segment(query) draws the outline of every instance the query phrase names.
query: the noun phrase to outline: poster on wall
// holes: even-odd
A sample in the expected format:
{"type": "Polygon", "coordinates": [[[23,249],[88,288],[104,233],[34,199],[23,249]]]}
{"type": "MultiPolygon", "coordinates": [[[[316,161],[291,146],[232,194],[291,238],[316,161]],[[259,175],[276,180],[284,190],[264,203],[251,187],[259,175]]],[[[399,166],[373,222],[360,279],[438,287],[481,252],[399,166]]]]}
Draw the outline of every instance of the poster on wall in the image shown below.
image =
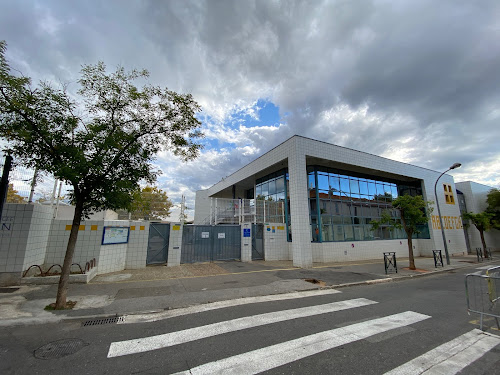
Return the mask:
{"type": "Polygon", "coordinates": [[[129,227],[119,227],[105,226],[103,232],[102,245],[119,244],[128,243],[129,235],[129,227]]]}

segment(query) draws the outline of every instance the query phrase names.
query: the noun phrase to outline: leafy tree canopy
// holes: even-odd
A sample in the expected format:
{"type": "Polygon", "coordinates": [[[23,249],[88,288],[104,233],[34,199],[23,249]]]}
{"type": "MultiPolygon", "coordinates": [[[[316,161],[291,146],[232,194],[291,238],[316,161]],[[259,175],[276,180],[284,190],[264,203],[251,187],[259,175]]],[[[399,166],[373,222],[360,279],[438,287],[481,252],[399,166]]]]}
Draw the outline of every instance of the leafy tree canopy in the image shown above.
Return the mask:
{"type": "Polygon", "coordinates": [[[471,212],[467,212],[462,215],[464,220],[470,220],[473,224],[480,232],[489,230],[492,226],[491,219],[495,216],[491,213],[485,212],[478,213],[476,214],[471,212]]]}
{"type": "MultiPolygon", "coordinates": [[[[492,221],[495,216],[495,213],[485,212],[478,213],[476,214],[471,212],[467,212],[462,215],[464,220],[470,220],[480,233],[481,242],[484,250],[486,250],[486,242],[484,236],[484,232],[492,228],[494,223],[492,221]]],[[[489,254],[485,251],[486,258],[489,254]]]]}
{"type": "Polygon", "coordinates": [[[170,210],[173,204],[164,191],[155,187],[147,186],[142,189],[138,190],[134,193],[130,211],[131,213],[131,219],[161,220],[167,218],[171,212],[170,210]]]}
{"type": "Polygon", "coordinates": [[[71,198],[73,204],[82,203],[84,213],[94,210],[128,208],[140,180],[153,182],[159,173],[151,164],[159,150],[169,149],[184,160],[195,158],[201,147],[195,140],[203,136],[199,130],[200,123],[194,115],[201,109],[190,95],[182,95],[170,90],[147,84],[140,88],[134,86],[133,81],[147,78],[150,74],[145,70],[133,70],[128,72],[119,67],[114,73],[108,74],[104,63],[83,66],[79,93],[81,101],[77,102],[68,95],[65,88],[55,88],[44,82],[33,88],[29,78],[12,75],[4,55],[6,46],[5,42],[0,42],[0,136],[8,140],[9,151],[19,163],[51,173],[57,178],[73,186],[71,198]]]}
{"type": "Polygon", "coordinates": [[[409,269],[416,269],[413,255],[412,238],[413,234],[417,234],[420,233],[419,226],[428,222],[430,213],[432,212],[431,202],[426,202],[420,194],[418,196],[402,195],[392,201],[392,206],[400,211],[401,220],[393,218],[388,211],[384,211],[381,216],[381,219],[377,221],[374,220],[369,223],[372,225],[372,230],[376,230],[382,225],[387,225],[391,228],[396,229],[404,229],[407,236],[409,256],[409,269]]]}
{"type": "Polygon", "coordinates": [[[79,97],[74,98],[66,92],[66,87],[56,88],[45,82],[33,87],[29,78],[13,74],[5,56],[6,44],[3,40],[0,44],[0,136],[7,141],[7,151],[20,164],[53,174],[56,178],[69,184],[73,188],[69,198],[76,207],[57,294],[56,309],[65,308],[69,274],[81,220],[92,211],[111,209],[129,208],[140,181],[153,182],[160,172],[152,164],[158,152],[167,148],[184,160],[195,158],[202,146],[196,141],[203,136],[199,129],[201,124],[195,116],[200,107],[189,94],[185,95],[147,83],[140,88],[133,83],[138,80],[146,80],[149,75],[146,70],[125,71],[121,66],[113,73],[107,73],[105,64],[100,62],[95,65],[84,65],[81,71],[79,97]]]}
{"type": "Polygon", "coordinates": [[[15,190],[13,185],[12,183],[8,185],[8,189],[7,194],[6,203],[19,203],[23,204],[27,203],[27,199],[23,196],[19,195],[17,190],[15,190]]]}
{"type": "Polygon", "coordinates": [[[492,227],[496,229],[500,229],[500,190],[493,187],[489,192],[487,196],[487,202],[488,206],[486,211],[492,214],[491,223],[492,227]]]}

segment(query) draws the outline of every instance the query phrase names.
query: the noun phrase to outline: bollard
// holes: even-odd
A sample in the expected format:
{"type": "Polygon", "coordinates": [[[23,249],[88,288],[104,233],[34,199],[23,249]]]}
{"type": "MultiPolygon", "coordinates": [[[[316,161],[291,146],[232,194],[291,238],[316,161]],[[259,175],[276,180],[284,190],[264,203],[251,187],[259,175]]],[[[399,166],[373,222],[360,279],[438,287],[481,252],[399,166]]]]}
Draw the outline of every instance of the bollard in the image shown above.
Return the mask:
{"type": "Polygon", "coordinates": [[[395,271],[395,273],[398,273],[397,268],[397,266],[395,252],[384,252],[384,261],[385,273],[387,274],[391,271],[395,271]]]}
{"type": "Polygon", "coordinates": [[[439,266],[444,267],[442,255],[441,250],[433,250],[433,254],[435,266],[436,269],[439,266]]]}
{"type": "Polygon", "coordinates": [[[483,260],[483,255],[482,248],[476,248],[477,260],[478,262],[482,262],[483,260]]]}

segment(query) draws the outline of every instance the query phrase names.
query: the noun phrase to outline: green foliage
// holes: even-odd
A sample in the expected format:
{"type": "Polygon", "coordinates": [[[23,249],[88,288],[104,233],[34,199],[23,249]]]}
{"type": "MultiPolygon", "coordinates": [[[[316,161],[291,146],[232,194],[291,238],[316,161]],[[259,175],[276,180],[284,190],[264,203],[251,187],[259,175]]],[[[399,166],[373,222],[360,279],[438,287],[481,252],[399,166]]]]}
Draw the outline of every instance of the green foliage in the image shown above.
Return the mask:
{"type": "Polygon", "coordinates": [[[81,72],[79,101],[67,94],[66,87],[54,88],[48,83],[42,82],[36,87],[32,87],[30,78],[13,75],[5,57],[6,44],[3,40],[0,44],[0,137],[7,141],[6,153],[10,153],[18,163],[52,174],[58,179],[73,186],[69,198],[76,207],[57,294],[56,309],[65,307],[69,274],[81,220],[91,212],[109,209],[129,209],[140,181],[153,182],[160,172],[151,164],[160,150],[169,150],[184,160],[196,158],[202,146],[195,142],[204,135],[198,130],[201,124],[194,115],[201,109],[190,95],[182,95],[168,89],[146,84],[139,88],[134,85],[134,81],[147,79],[149,72],[134,70],[127,72],[119,66],[114,73],[107,73],[105,64],[100,62],[95,65],[84,65],[81,72]]]}
{"type": "Polygon", "coordinates": [[[28,200],[24,197],[19,195],[17,190],[14,189],[13,184],[9,184],[7,194],[6,203],[11,203],[26,204],[28,200]]]}
{"type": "Polygon", "coordinates": [[[491,221],[494,216],[494,214],[487,212],[483,212],[475,214],[471,212],[467,212],[462,215],[464,220],[470,220],[477,229],[481,232],[487,231],[488,230],[492,228],[492,221],[491,221]]]}
{"type": "Polygon", "coordinates": [[[487,196],[487,200],[488,208],[495,209],[500,209],[500,190],[496,188],[492,188],[489,192],[487,196]]]}
{"type": "Polygon", "coordinates": [[[496,229],[500,229],[500,190],[493,187],[489,192],[487,196],[487,202],[488,206],[486,211],[492,214],[491,223],[492,227],[496,229]]]}
{"type": "Polygon", "coordinates": [[[147,186],[142,189],[135,192],[130,211],[132,220],[133,219],[159,220],[164,219],[170,215],[170,210],[173,205],[166,194],[167,193],[156,187],[147,186]]]}
{"type": "Polygon", "coordinates": [[[413,234],[419,233],[418,226],[427,223],[430,215],[433,209],[429,205],[433,202],[426,202],[420,194],[418,196],[402,195],[392,201],[392,206],[400,211],[401,220],[400,221],[392,217],[388,211],[384,211],[381,216],[381,219],[377,221],[374,220],[369,223],[372,225],[372,230],[376,230],[382,225],[387,225],[392,229],[404,229],[407,236],[409,260],[409,269],[416,269],[415,264],[412,245],[412,238],[413,234]]]}
{"type": "Polygon", "coordinates": [[[369,223],[372,225],[372,230],[376,230],[382,225],[387,225],[391,228],[396,229],[404,229],[407,235],[411,237],[411,235],[419,233],[418,226],[427,223],[429,219],[429,216],[433,209],[429,205],[433,202],[426,202],[422,196],[418,196],[402,195],[392,201],[392,206],[400,211],[401,215],[401,221],[397,220],[391,216],[388,211],[384,211],[381,216],[381,219],[377,221],[373,220],[369,223]]]}
{"type": "Polygon", "coordinates": [[[5,55],[6,42],[0,42],[0,136],[8,141],[8,149],[19,163],[53,174],[57,178],[72,185],[73,189],[70,198],[73,204],[82,203],[84,214],[94,210],[129,208],[140,180],[153,182],[160,172],[151,165],[158,152],[167,148],[184,160],[195,158],[202,146],[195,141],[203,136],[198,129],[201,124],[194,115],[201,109],[190,95],[182,95],[175,92],[148,84],[138,89],[132,81],[148,78],[148,72],[135,70],[127,72],[121,67],[108,75],[104,63],[83,66],[79,93],[82,101],[76,102],[67,94],[65,87],[55,88],[43,82],[33,89],[29,78],[12,76],[5,55]]]}

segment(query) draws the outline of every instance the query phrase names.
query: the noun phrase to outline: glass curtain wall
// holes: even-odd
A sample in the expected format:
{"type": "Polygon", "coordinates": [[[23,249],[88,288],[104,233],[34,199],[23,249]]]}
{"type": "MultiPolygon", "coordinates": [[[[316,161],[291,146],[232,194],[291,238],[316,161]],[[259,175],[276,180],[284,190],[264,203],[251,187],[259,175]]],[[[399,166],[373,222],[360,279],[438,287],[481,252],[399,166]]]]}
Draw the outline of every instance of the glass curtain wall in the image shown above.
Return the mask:
{"type": "MultiPolygon", "coordinates": [[[[277,202],[284,202],[285,212],[285,218],[287,229],[287,239],[291,241],[290,207],[289,202],[289,193],[288,185],[289,179],[287,169],[283,169],[279,171],[260,178],[256,180],[256,184],[255,191],[257,200],[263,200],[277,202]]],[[[277,212],[271,212],[265,215],[272,223],[274,217],[276,222],[281,222],[283,213],[280,208],[275,211],[277,212]]],[[[280,207],[275,205],[274,207],[280,207]]]]}
{"type": "MultiPolygon", "coordinates": [[[[400,221],[400,212],[392,207],[392,200],[403,194],[422,195],[421,188],[402,183],[383,181],[376,178],[353,176],[344,171],[336,170],[318,166],[308,166],[309,211],[310,215],[311,236],[312,242],[353,241],[380,240],[391,239],[406,239],[404,230],[391,229],[387,226],[381,226],[378,230],[372,231],[370,221],[380,219],[382,212],[387,210],[396,221],[400,221]]],[[[415,238],[430,238],[427,224],[420,227],[421,233],[415,238]]]]}

